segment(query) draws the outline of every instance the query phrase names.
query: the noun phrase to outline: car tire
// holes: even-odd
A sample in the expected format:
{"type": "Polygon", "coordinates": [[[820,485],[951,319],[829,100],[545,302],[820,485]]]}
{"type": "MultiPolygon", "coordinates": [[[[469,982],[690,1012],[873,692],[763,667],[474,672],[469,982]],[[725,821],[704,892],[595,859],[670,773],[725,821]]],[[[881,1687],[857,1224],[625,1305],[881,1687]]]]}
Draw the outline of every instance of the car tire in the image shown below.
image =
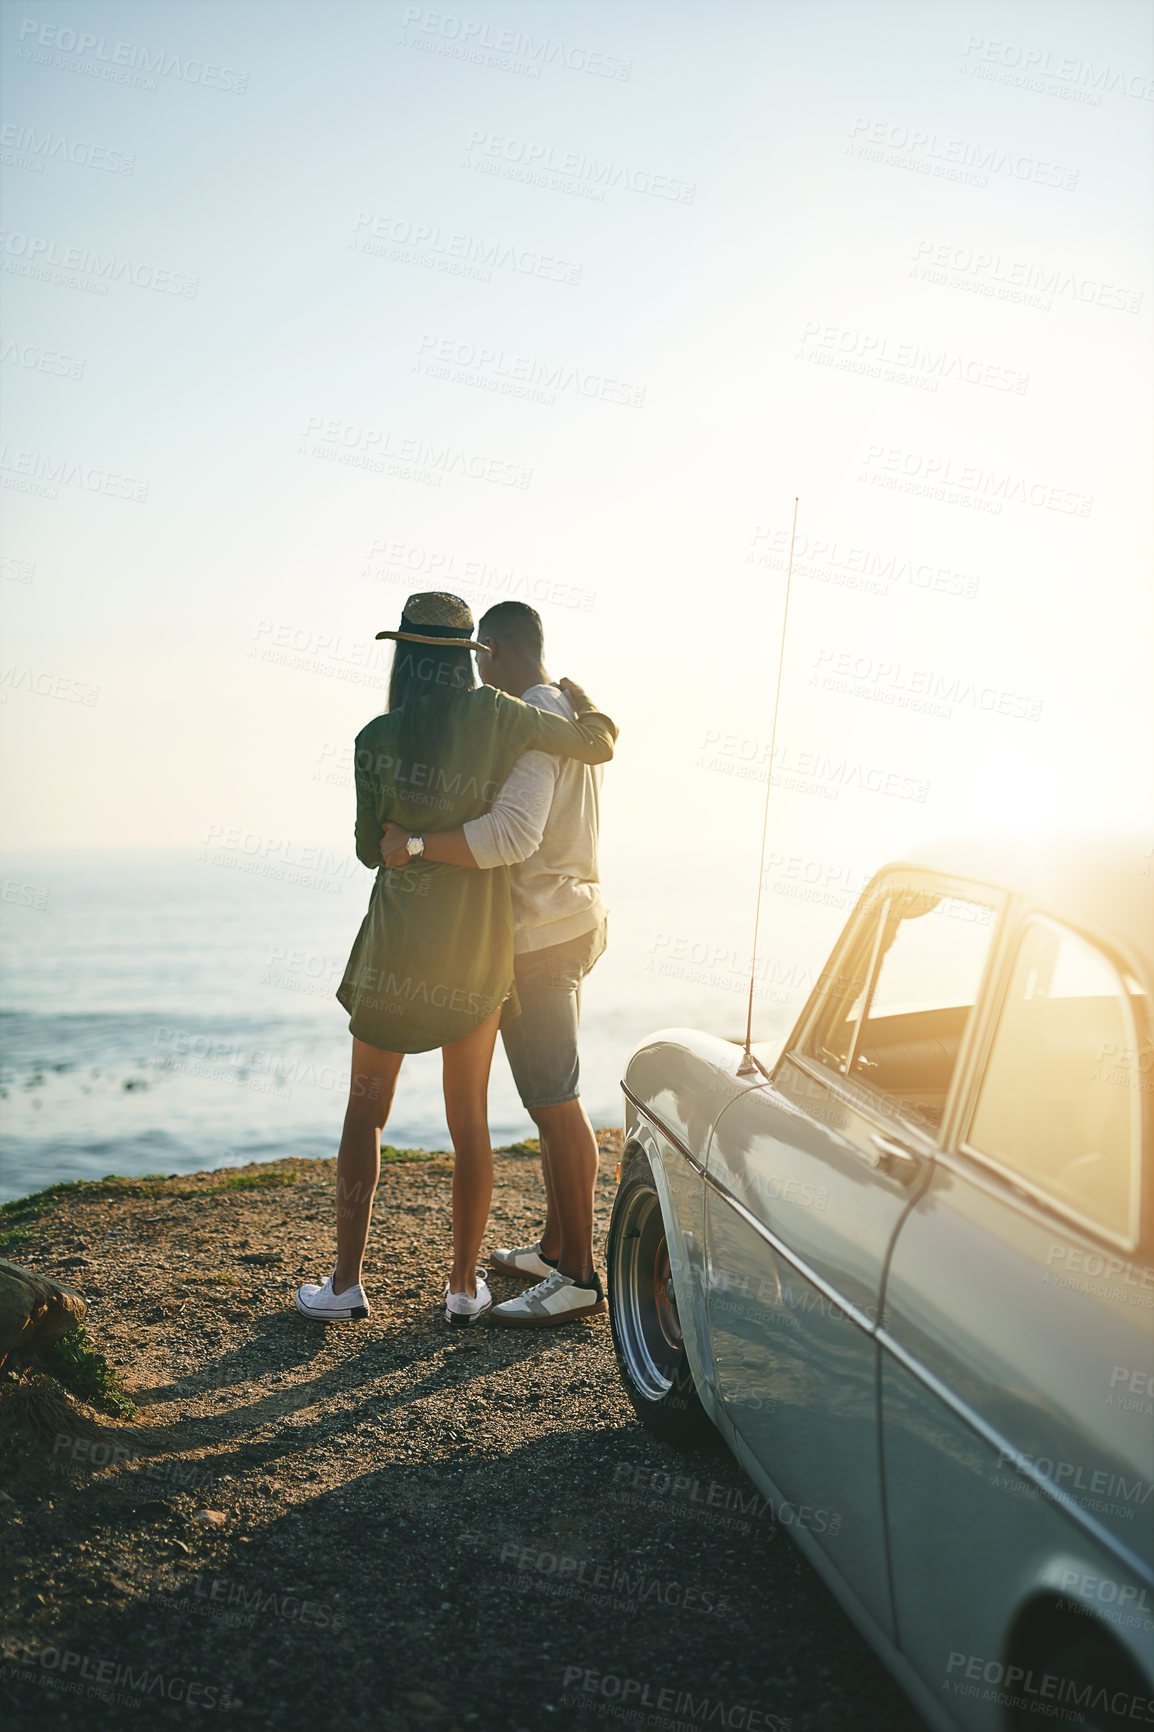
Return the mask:
{"type": "Polygon", "coordinates": [[[701,1403],[685,1349],[670,1272],[664,1218],[648,1157],[638,1150],[623,1173],[614,1205],[607,1242],[608,1294],[611,1331],[620,1374],[630,1401],[642,1422],[662,1439],[682,1447],[718,1444],[718,1436],[701,1403]]]}
{"type": "MultiPolygon", "coordinates": [[[[1025,1667],[1037,1676],[1050,1675],[1068,1686],[1075,1702],[1093,1692],[1084,1708],[1064,1707],[1060,1723],[1065,1732],[1125,1732],[1135,1724],[1126,1709],[1149,1698],[1149,1685],[1139,1669],[1111,1636],[1087,1618],[1063,1620],[1039,1641],[1030,1644],[1025,1667]],[[1114,1706],[1121,1697],[1121,1711],[1114,1706]]],[[[1056,1723],[1025,1705],[1015,1707],[1002,1723],[1010,1732],[1029,1732],[1056,1723]]],[[[1046,1709],[1056,1705],[1047,1700],[1046,1709]]]]}

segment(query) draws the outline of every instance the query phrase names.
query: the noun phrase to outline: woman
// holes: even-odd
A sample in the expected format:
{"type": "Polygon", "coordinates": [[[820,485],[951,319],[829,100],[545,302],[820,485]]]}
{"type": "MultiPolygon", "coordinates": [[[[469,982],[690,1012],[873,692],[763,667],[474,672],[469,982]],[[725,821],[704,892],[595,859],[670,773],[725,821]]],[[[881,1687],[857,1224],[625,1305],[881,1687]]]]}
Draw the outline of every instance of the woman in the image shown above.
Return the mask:
{"type": "Polygon", "coordinates": [[[399,630],[376,635],[397,640],[386,711],[356,736],[356,855],[378,875],[337,996],[349,1012],[353,1046],[351,1086],[337,1162],[337,1255],[333,1273],[323,1284],[307,1283],[297,1291],[297,1308],[308,1318],[336,1322],[369,1314],[360,1280],[380,1162],[380,1145],[404,1053],[442,1048],[445,1110],[455,1155],[452,1197],[453,1259],[446,1291],[446,1317],[452,1325],[472,1324],[492,1303],[476,1261],[488,1218],[492,1183],[492,1153],[487,1124],[487,1082],[503,1002],[514,992],[513,929],[507,869],[478,872],[422,860],[420,830],[455,828],[487,811],[518,755],[533,748],[597,764],[611,759],[617,729],[571,682],[563,682],[577,715],[575,724],[475,681],[471,661],[473,619],[465,602],[446,593],[426,592],[407,599],[399,630]],[[386,818],[409,830],[409,866],[382,867],[379,844],[386,818]]]}

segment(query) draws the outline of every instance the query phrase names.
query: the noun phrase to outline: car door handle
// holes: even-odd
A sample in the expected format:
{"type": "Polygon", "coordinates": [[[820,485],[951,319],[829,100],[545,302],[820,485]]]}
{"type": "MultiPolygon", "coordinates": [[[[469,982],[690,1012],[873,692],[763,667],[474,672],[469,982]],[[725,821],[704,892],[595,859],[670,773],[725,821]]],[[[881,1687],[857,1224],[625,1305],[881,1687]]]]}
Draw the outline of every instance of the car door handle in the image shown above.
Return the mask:
{"type": "Polygon", "coordinates": [[[871,1133],[870,1140],[878,1155],[877,1167],[889,1176],[909,1177],[920,1165],[921,1157],[914,1151],[894,1139],[880,1133],[871,1133]]]}

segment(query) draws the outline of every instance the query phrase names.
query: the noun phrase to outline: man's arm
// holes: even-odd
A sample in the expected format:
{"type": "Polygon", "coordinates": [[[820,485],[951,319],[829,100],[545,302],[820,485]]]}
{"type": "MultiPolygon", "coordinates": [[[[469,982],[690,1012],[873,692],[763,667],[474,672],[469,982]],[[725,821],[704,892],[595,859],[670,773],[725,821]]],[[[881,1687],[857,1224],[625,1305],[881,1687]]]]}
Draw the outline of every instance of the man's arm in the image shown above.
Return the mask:
{"type": "Polygon", "coordinates": [[[377,863],[378,840],[381,827],[377,812],[374,786],[369,767],[373,756],[371,749],[361,746],[361,736],[358,736],[354,748],[354,779],[356,799],[355,850],[358,860],[365,866],[375,870],[377,863]]]}
{"type": "MultiPolygon", "coordinates": [[[[537,751],[521,754],[498,794],[491,811],[453,831],[423,833],[425,859],[459,866],[486,869],[519,863],[538,850],[549,814],[559,765],[553,756],[537,751]]],[[[390,822],[385,825],[380,850],[386,866],[411,863],[405,844],[410,832],[390,822]]]]}
{"type": "Polygon", "coordinates": [[[573,709],[573,719],[501,692],[496,694],[510,740],[519,752],[534,750],[576,759],[588,765],[602,764],[612,759],[619,730],[610,718],[596,709],[588,695],[574,682],[566,678],[557,682],[573,709]]]}
{"type": "MultiPolygon", "coordinates": [[[[420,831],[425,846],[420,857],[428,860],[473,868],[477,865],[466,841],[463,827],[452,831],[438,832],[420,831]]],[[[413,862],[406,845],[408,837],[417,833],[388,820],[384,825],[380,846],[381,858],[387,867],[409,866],[413,862]]]]}

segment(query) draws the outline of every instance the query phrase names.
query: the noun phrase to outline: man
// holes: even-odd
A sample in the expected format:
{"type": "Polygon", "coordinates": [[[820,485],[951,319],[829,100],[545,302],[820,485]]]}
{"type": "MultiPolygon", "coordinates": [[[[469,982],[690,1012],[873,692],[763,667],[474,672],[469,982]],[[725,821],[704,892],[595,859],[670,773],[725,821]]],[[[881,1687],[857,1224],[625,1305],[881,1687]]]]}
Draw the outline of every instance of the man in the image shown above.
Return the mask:
{"type": "MultiPolygon", "coordinates": [[[[597,871],[600,769],[535,751],[521,755],[488,813],[457,830],[423,835],[423,855],[428,860],[484,869],[511,867],[516,987],[522,1014],[500,1030],[520,1099],[539,1129],[547,1207],[546,1225],[536,1245],[496,1250],[492,1266],[537,1283],[517,1297],[492,1308],[493,1321],[511,1327],[546,1327],[607,1309],[593,1258],[593,1202],[598,1163],[597,1141],[579,1096],[577,1039],[582,981],[606,946],[606,917],[597,871]]],[[[543,625],[537,612],[521,602],[496,603],[479,621],[477,663],[482,682],[571,720],[574,713],[567,694],[582,695],[569,680],[553,685],[543,662],[543,625]]],[[[381,845],[382,858],[390,865],[407,862],[408,832],[387,823],[381,845]]]]}

